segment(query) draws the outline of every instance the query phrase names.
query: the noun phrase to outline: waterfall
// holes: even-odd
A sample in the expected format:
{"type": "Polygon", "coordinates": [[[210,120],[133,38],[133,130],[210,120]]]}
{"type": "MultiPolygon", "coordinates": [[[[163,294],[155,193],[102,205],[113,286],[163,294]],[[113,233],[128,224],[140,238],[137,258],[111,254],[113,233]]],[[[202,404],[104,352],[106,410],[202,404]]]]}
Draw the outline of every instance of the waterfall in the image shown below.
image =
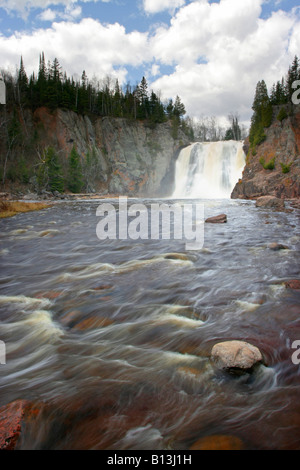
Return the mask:
{"type": "Polygon", "coordinates": [[[241,178],[243,169],[245,165],[245,155],[243,149],[243,141],[229,141],[210,142],[202,143],[198,142],[182,149],[176,162],[175,177],[175,189],[172,197],[177,198],[188,197],[193,198],[216,199],[229,198],[233,189],[239,178],[241,178]]]}

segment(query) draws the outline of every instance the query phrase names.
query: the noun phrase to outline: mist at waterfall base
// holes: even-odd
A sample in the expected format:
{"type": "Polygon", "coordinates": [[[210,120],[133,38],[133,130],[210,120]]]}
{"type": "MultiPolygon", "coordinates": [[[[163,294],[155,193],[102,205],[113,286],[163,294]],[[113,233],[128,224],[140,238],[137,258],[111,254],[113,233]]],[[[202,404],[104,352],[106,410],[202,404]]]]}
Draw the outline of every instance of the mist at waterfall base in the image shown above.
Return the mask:
{"type": "Polygon", "coordinates": [[[202,143],[198,142],[182,149],[176,162],[175,177],[175,188],[171,198],[180,198],[219,199],[230,198],[231,193],[235,185],[241,177],[243,169],[245,165],[245,155],[243,149],[243,141],[229,141],[208,142],[202,143]]]}

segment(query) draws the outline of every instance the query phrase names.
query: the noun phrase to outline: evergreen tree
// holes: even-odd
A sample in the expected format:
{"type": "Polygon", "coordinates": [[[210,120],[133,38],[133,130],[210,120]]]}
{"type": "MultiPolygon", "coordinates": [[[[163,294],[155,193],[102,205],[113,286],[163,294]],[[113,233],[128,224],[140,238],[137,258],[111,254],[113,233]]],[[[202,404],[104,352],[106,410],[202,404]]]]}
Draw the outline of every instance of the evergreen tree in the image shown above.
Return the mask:
{"type": "Polygon", "coordinates": [[[24,105],[28,104],[27,103],[28,83],[28,78],[25,70],[22,56],[21,55],[20,63],[20,67],[18,73],[17,85],[18,89],[18,98],[19,104],[24,105]]]}
{"type": "Polygon", "coordinates": [[[284,78],[280,81],[277,81],[277,83],[273,85],[270,97],[270,101],[272,105],[279,105],[287,103],[287,96],[285,92],[284,78]]]}
{"type": "Polygon", "coordinates": [[[269,98],[266,84],[263,80],[257,83],[254,100],[252,108],[254,112],[251,121],[251,125],[250,129],[249,138],[250,143],[253,148],[261,143],[265,140],[266,136],[264,132],[264,128],[270,126],[272,119],[272,105],[269,98]]]}
{"type": "Polygon", "coordinates": [[[297,56],[295,56],[292,64],[289,68],[287,77],[286,82],[285,90],[287,98],[290,102],[292,96],[294,92],[294,90],[292,86],[293,82],[297,80],[299,77],[300,69],[299,64],[299,60],[297,56]]]}
{"type": "Polygon", "coordinates": [[[62,74],[61,67],[59,63],[57,58],[55,58],[52,64],[49,68],[48,73],[47,95],[47,99],[48,105],[51,109],[55,109],[61,105],[62,99],[62,74]]]}
{"type": "Polygon", "coordinates": [[[99,81],[89,82],[86,72],[82,73],[81,81],[76,81],[64,74],[57,58],[46,65],[44,51],[39,55],[39,69],[36,77],[33,73],[28,81],[22,57],[16,80],[6,74],[7,96],[7,104],[12,108],[15,104],[19,105],[21,114],[24,107],[29,107],[33,110],[39,107],[44,106],[54,110],[60,107],[67,110],[72,110],[82,114],[89,112],[93,114],[104,116],[125,117],[131,119],[148,119],[151,126],[163,122],[167,119],[178,119],[177,127],[182,124],[181,120],[185,113],[185,108],[178,95],[174,104],[171,99],[168,104],[164,105],[153,91],[149,92],[146,78],[142,77],[140,84],[133,88],[128,83],[123,93],[118,81],[112,82],[112,78],[106,77],[103,81],[103,87],[99,89],[99,81]]]}
{"type": "Polygon", "coordinates": [[[173,116],[174,106],[173,101],[174,100],[170,99],[166,107],[167,114],[170,120],[173,116]]]}
{"type": "Polygon", "coordinates": [[[165,121],[166,120],[166,116],[165,112],[164,107],[155,93],[152,90],[149,102],[149,104],[150,122],[155,125],[157,123],[161,123],[165,121]]]}
{"type": "Polygon", "coordinates": [[[234,136],[232,128],[231,127],[227,129],[225,135],[224,139],[225,141],[234,140],[234,136]]]}
{"type": "Polygon", "coordinates": [[[173,111],[173,115],[179,118],[179,119],[185,114],[186,114],[185,106],[184,105],[181,101],[180,97],[177,94],[175,101],[173,111]]]}
{"type": "Polygon", "coordinates": [[[74,145],[73,147],[69,157],[68,172],[68,189],[74,193],[78,193],[82,190],[83,184],[83,180],[82,167],[80,157],[74,145]]]}
{"type": "Polygon", "coordinates": [[[241,140],[241,130],[239,124],[239,118],[237,114],[235,114],[231,113],[228,117],[228,119],[230,123],[230,129],[227,130],[225,136],[225,140],[241,140]]]}
{"type": "Polygon", "coordinates": [[[39,58],[39,69],[37,81],[36,85],[37,97],[37,106],[42,106],[46,104],[47,92],[47,68],[46,66],[44,53],[43,51],[39,58]]]}
{"type": "Polygon", "coordinates": [[[95,188],[95,182],[98,176],[100,169],[99,161],[97,156],[95,147],[93,147],[91,151],[89,150],[86,155],[82,170],[84,186],[84,190],[87,192],[92,192],[95,188]]]}
{"type": "Polygon", "coordinates": [[[135,95],[137,100],[137,117],[143,119],[148,118],[149,114],[149,106],[148,89],[148,85],[146,80],[143,76],[142,79],[139,85],[137,86],[135,95]]]}
{"type": "Polygon", "coordinates": [[[113,111],[112,109],[113,116],[117,117],[121,117],[123,113],[122,112],[122,97],[123,99],[121,88],[120,88],[118,80],[116,80],[113,99],[113,111]]]}
{"type": "Polygon", "coordinates": [[[43,163],[44,163],[43,174],[44,184],[46,184],[46,188],[53,192],[55,191],[62,192],[64,191],[64,180],[61,166],[59,162],[58,155],[52,147],[48,147],[44,152],[44,156],[43,163]]]}

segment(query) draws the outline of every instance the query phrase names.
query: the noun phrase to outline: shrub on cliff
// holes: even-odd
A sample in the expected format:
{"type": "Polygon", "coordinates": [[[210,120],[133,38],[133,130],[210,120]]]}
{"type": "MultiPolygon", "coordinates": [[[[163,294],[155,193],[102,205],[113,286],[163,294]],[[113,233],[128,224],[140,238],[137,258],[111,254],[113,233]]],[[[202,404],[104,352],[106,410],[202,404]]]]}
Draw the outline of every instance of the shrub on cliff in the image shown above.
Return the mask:
{"type": "Polygon", "coordinates": [[[281,162],[280,163],[282,169],[282,173],[285,174],[290,172],[290,169],[292,162],[288,164],[283,164],[285,163],[281,162]]]}
{"type": "Polygon", "coordinates": [[[269,170],[273,170],[275,167],[275,157],[271,159],[268,163],[265,163],[265,160],[262,156],[259,161],[261,165],[262,165],[264,169],[269,170]]]}

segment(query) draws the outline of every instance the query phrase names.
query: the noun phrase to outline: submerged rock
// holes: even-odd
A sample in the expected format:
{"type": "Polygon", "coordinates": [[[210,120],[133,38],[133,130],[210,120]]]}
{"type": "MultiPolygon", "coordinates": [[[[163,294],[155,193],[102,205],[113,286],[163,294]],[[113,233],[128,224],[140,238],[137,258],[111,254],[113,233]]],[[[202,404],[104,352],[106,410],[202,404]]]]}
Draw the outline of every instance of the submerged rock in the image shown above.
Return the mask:
{"type": "Polygon", "coordinates": [[[296,290],[300,290],[300,280],[289,280],[284,283],[287,289],[288,288],[296,290]]]}
{"type": "Polygon", "coordinates": [[[18,400],[11,403],[0,408],[0,450],[14,450],[16,447],[22,431],[24,417],[30,407],[30,403],[24,400],[18,400]]]}
{"type": "Polygon", "coordinates": [[[77,323],[74,327],[74,329],[83,331],[91,329],[103,328],[112,325],[114,322],[108,318],[102,317],[91,317],[83,320],[79,323],[77,323]]]}
{"type": "Polygon", "coordinates": [[[287,249],[289,249],[289,247],[285,245],[274,242],[274,243],[269,244],[269,249],[274,250],[272,251],[277,251],[287,249]]]}
{"type": "Polygon", "coordinates": [[[190,450],[240,450],[244,449],[244,445],[242,441],[235,436],[227,435],[214,435],[210,436],[206,436],[200,439],[193,444],[190,448],[190,450]]]}
{"type": "Polygon", "coordinates": [[[214,224],[221,223],[227,223],[227,215],[225,214],[219,214],[221,215],[211,217],[206,219],[205,222],[208,223],[216,223],[214,224]]]}
{"type": "Polygon", "coordinates": [[[277,209],[284,209],[285,205],[284,200],[273,196],[260,196],[256,201],[256,207],[267,207],[277,209]]]}
{"type": "Polygon", "coordinates": [[[218,368],[232,372],[246,372],[251,370],[258,363],[262,362],[263,358],[259,349],[251,344],[243,341],[233,340],[234,341],[229,341],[218,343],[212,348],[211,355],[211,360],[218,368]]]}

